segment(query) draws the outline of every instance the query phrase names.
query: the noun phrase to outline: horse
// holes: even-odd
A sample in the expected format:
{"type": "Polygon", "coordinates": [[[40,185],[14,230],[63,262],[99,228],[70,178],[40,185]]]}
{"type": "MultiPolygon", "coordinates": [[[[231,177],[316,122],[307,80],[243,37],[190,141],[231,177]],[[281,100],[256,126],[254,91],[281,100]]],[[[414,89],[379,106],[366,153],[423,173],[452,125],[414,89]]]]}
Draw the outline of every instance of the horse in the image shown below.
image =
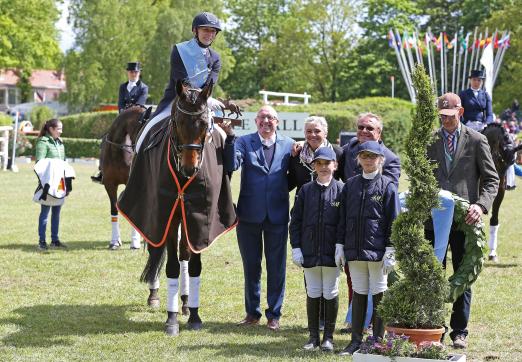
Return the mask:
{"type": "Polygon", "coordinates": [[[505,195],[506,185],[506,174],[507,170],[515,161],[514,157],[517,151],[522,148],[522,145],[513,148],[509,138],[510,137],[505,128],[497,123],[491,123],[481,131],[486,137],[491,150],[492,157],[500,180],[498,192],[493,202],[490,221],[490,234],[489,243],[490,253],[488,257],[489,261],[497,262],[498,258],[496,250],[498,244],[499,214],[499,210],[505,195]]]}
{"type": "Polygon", "coordinates": [[[150,283],[157,279],[166,257],[167,291],[167,319],[165,323],[165,333],[170,336],[179,335],[178,308],[178,299],[180,267],[178,260],[178,246],[187,248],[190,252],[188,267],[189,275],[189,317],[187,323],[188,329],[197,330],[202,329],[203,323],[199,315],[199,297],[201,266],[201,252],[205,250],[219,237],[234,228],[237,222],[230,186],[230,180],[227,172],[230,168],[224,162],[225,140],[210,121],[207,100],[211,94],[213,85],[210,81],[203,89],[185,89],[180,81],[176,85],[177,96],[172,105],[170,117],[155,124],[146,134],[133,162],[127,186],[120,196],[117,205],[119,211],[139,232],[148,244],[149,256],[140,280],[150,283]],[[182,232],[181,239],[178,244],[177,231],[180,224],[182,232]]]}
{"type": "MultiPolygon", "coordinates": [[[[116,207],[117,195],[119,185],[126,185],[128,178],[133,157],[134,157],[134,145],[139,131],[142,125],[139,121],[145,111],[143,107],[137,106],[132,106],[118,115],[110,127],[108,133],[102,138],[102,148],[100,156],[101,162],[101,169],[103,176],[102,181],[110,201],[112,231],[111,240],[109,243],[109,249],[114,250],[119,249],[122,244],[118,219],[118,212],[116,207]]],[[[132,228],[131,241],[131,249],[140,249],[140,235],[132,228]]]]}

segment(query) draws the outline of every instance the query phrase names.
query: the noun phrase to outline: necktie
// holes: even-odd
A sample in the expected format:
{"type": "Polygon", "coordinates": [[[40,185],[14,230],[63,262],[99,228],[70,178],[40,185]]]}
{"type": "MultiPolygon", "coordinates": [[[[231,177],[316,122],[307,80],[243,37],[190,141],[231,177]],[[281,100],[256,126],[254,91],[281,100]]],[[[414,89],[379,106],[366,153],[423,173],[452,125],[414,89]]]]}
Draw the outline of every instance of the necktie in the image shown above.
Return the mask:
{"type": "Polygon", "coordinates": [[[447,149],[449,154],[452,155],[454,154],[454,146],[453,142],[455,135],[453,134],[448,134],[447,137],[447,149]]]}

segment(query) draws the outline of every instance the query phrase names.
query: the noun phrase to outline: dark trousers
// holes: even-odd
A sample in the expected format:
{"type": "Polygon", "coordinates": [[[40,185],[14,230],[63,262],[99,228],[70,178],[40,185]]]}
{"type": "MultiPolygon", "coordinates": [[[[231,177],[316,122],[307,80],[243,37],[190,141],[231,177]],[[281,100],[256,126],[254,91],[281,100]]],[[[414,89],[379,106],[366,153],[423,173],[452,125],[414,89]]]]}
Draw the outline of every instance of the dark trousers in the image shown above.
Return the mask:
{"type": "Polygon", "coordinates": [[[239,222],[236,228],[239,248],[242,259],[245,280],[244,285],[245,308],[248,315],[259,319],[262,316],[260,306],[262,261],[263,245],[266,262],[267,278],[267,299],[268,307],[265,311],[265,314],[268,319],[279,319],[281,315],[281,310],[284,298],[286,275],[286,251],[288,228],[287,224],[273,224],[266,220],[260,224],[239,222]]]}
{"type": "MultiPolygon", "coordinates": [[[[471,305],[472,293],[471,289],[469,287],[453,304],[452,312],[450,322],[451,331],[450,336],[452,340],[458,335],[468,335],[467,327],[469,319],[471,305]]],[[[452,255],[452,265],[454,271],[458,270],[463,258],[465,250],[465,236],[463,232],[454,230],[452,229],[449,236],[449,245],[452,255]]],[[[434,245],[434,234],[433,230],[425,230],[426,238],[434,245]]],[[[446,266],[446,257],[445,256],[443,263],[444,269],[446,266]]]]}
{"type": "Polygon", "coordinates": [[[39,223],[38,227],[39,241],[44,243],[46,240],[46,231],[48,220],[48,216],[51,209],[52,209],[51,224],[51,241],[54,242],[59,241],[59,235],[58,237],[60,217],[61,206],[51,206],[41,205],[41,211],[39,217],[39,223]]]}

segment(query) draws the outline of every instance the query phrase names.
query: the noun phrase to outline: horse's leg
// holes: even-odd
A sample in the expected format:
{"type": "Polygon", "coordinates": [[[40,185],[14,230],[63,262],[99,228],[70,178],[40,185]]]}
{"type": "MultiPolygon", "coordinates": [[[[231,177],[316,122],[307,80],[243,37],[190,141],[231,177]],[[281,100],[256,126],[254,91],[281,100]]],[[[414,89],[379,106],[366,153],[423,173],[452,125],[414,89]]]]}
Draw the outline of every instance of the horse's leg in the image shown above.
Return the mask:
{"type": "Polygon", "coordinates": [[[201,259],[201,254],[192,253],[190,257],[189,264],[189,288],[190,292],[188,300],[188,305],[190,313],[189,318],[187,322],[187,328],[194,330],[200,330],[203,324],[198,312],[199,308],[200,280],[200,276],[202,268],[201,259]]]}
{"type": "Polygon", "coordinates": [[[111,217],[112,232],[111,239],[109,246],[109,250],[116,250],[120,248],[121,244],[120,229],[118,219],[118,212],[116,206],[117,196],[117,192],[118,184],[106,183],[104,185],[110,201],[111,217]]]}
{"type": "Polygon", "coordinates": [[[141,245],[141,236],[138,232],[134,227],[131,227],[131,242],[130,249],[132,250],[136,250],[140,249],[141,245]]]}
{"type": "Polygon", "coordinates": [[[189,315],[188,301],[189,293],[190,293],[189,286],[189,275],[188,268],[190,256],[191,253],[186,242],[181,242],[182,235],[183,231],[180,222],[180,226],[178,229],[179,260],[180,266],[180,290],[182,305],[182,315],[186,316],[189,315]]]}
{"type": "Polygon", "coordinates": [[[490,221],[490,234],[489,245],[490,251],[488,259],[492,261],[497,263],[498,259],[496,251],[498,242],[498,238],[499,220],[498,221],[499,210],[503,200],[505,194],[506,180],[506,175],[500,177],[500,182],[498,192],[494,200],[492,208],[492,215],[490,221]]]}
{"type": "Polygon", "coordinates": [[[179,283],[180,267],[178,259],[177,250],[178,243],[177,238],[177,233],[179,222],[179,218],[175,217],[172,221],[166,242],[167,244],[167,262],[166,266],[167,284],[167,320],[165,324],[165,333],[170,336],[177,336],[179,333],[179,324],[177,316],[179,311],[178,300],[179,283]]]}

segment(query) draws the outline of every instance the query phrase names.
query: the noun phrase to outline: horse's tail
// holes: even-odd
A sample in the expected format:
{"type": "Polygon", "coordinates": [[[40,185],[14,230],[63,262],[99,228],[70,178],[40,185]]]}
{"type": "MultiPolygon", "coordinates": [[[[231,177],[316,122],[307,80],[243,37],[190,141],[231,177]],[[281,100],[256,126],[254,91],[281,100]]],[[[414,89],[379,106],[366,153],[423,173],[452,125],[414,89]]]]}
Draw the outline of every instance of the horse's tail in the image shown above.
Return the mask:
{"type": "Polygon", "coordinates": [[[149,257],[140,278],[140,282],[152,283],[159,279],[159,275],[165,261],[166,257],[165,247],[166,243],[164,243],[159,247],[154,247],[149,244],[148,247],[149,257]]]}

